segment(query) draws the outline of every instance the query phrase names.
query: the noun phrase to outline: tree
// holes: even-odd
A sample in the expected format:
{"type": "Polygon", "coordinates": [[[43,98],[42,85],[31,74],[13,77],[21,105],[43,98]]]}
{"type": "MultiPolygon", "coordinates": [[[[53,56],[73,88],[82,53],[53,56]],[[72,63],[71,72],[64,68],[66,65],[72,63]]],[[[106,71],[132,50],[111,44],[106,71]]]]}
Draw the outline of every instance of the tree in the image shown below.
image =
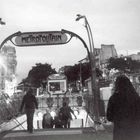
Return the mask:
{"type": "Polygon", "coordinates": [[[115,68],[113,69],[118,69],[120,71],[125,71],[125,70],[127,66],[127,64],[125,60],[123,59],[125,58],[110,58],[108,61],[107,69],[111,70],[111,69],[115,68]]]}
{"type": "MultiPolygon", "coordinates": [[[[78,81],[79,79],[80,81],[80,68],[81,66],[81,71],[82,85],[84,85],[84,81],[90,77],[91,76],[91,72],[90,63],[82,63],[80,64],[76,64],[73,66],[66,66],[64,69],[64,73],[67,77],[69,83],[78,81]]],[[[102,76],[102,71],[98,68],[96,68],[96,75],[97,77],[102,76]]]]}
{"type": "Polygon", "coordinates": [[[45,64],[37,63],[36,64],[36,65],[32,67],[33,68],[29,71],[28,76],[26,79],[26,81],[28,81],[32,86],[36,87],[40,87],[41,84],[43,80],[46,80],[49,75],[57,73],[56,72],[56,70],[52,68],[50,64],[46,63],[45,64]]]}
{"type": "Polygon", "coordinates": [[[110,58],[108,61],[107,69],[109,70],[113,69],[113,68],[118,70],[122,72],[128,73],[133,72],[139,72],[140,68],[140,62],[135,60],[133,60],[129,57],[124,57],[126,58],[121,57],[123,58],[110,58]]]}
{"type": "Polygon", "coordinates": [[[64,74],[66,75],[68,82],[69,83],[70,83],[74,82],[78,80],[78,76],[76,75],[78,75],[78,71],[77,66],[65,66],[64,69],[64,74]]]}
{"type": "MultiPolygon", "coordinates": [[[[74,83],[79,80],[80,80],[80,64],[76,64],[73,66],[66,66],[64,69],[64,73],[67,77],[68,81],[68,83],[74,83]]],[[[84,83],[84,80],[88,78],[89,78],[90,73],[90,69],[88,68],[88,64],[86,63],[82,64],[81,65],[81,69],[82,83],[84,83]]]]}

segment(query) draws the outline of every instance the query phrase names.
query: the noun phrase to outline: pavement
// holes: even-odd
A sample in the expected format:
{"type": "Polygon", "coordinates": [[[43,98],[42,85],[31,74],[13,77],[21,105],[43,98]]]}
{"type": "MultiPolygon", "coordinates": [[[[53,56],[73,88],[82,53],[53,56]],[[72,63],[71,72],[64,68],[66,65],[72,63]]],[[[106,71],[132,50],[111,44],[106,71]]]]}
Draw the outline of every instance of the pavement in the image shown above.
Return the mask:
{"type": "MultiPolygon", "coordinates": [[[[75,119],[75,118],[72,114],[73,120],[71,122],[71,127],[74,128],[87,127],[91,127],[95,124],[94,123],[90,117],[91,116],[87,115],[87,112],[82,108],[81,107],[78,111],[78,113],[75,109],[75,114],[77,117],[77,119],[75,119]]],[[[0,132],[2,132],[8,130],[26,130],[27,126],[26,117],[26,115],[22,115],[16,118],[14,118],[8,122],[6,122],[0,125],[0,132]]],[[[42,117],[43,119],[42,115],[41,118],[38,114],[40,113],[37,113],[41,111],[39,110],[38,109],[34,115],[34,129],[42,129],[42,117]]]]}
{"type": "Polygon", "coordinates": [[[112,133],[105,131],[96,131],[92,128],[83,128],[85,129],[77,128],[72,128],[68,129],[52,129],[40,130],[36,130],[32,133],[28,133],[27,131],[13,131],[3,134],[3,137],[2,135],[1,140],[48,140],[46,139],[51,140],[83,140],[112,140],[112,133]]]}
{"type": "Polygon", "coordinates": [[[38,128],[37,123],[38,118],[37,114],[35,114],[34,125],[35,129],[33,133],[32,134],[27,132],[26,130],[27,126],[26,121],[26,116],[24,115],[17,118],[12,121],[9,122],[0,126],[0,128],[2,131],[0,133],[0,140],[47,140],[45,139],[54,140],[96,140],[112,140],[112,125],[106,123],[103,128],[105,128],[106,129],[102,129],[102,127],[99,127],[99,128],[96,132],[94,128],[93,129],[94,123],[93,121],[84,109],[81,108],[77,111],[79,112],[75,111],[75,113],[77,117],[77,119],[73,119],[71,123],[71,128],[69,129],[47,129],[45,130],[41,128],[41,122],[40,120],[40,125],[38,128]],[[22,127],[20,126],[16,127],[16,125],[19,125],[18,122],[22,123],[22,127]],[[8,132],[7,130],[8,128],[8,132]]]}
{"type": "MultiPolygon", "coordinates": [[[[22,129],[11,131],[4,131],[0,133],[0,140],[47,140],[45,139],[54,140],[89,140],[112,140],[112,128],[113,128],[111,123],[107,123],[103,125],[104,127],[104,129],[100,129],[96,130],[92,127],[81,127],[81,121],[82,120],[78,119],[73,121],[73,125],[80,125],[78,128],[74,127],[69,129],[35,129],[33,133],[29,133],[25,130],[20,130],[22,129]]],[[[102,128],[101,126],[100,128],[102,128]]]]}

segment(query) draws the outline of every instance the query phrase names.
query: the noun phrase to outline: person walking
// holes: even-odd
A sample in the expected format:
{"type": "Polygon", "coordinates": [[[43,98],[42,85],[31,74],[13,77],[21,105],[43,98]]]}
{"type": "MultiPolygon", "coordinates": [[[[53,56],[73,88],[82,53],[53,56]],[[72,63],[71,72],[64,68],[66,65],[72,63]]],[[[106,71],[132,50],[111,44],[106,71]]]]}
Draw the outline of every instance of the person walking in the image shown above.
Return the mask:
{"type": "Polygon", "coordinates": [[[60,112],[59,112],[61,117],[62,123],[63,121],[64,128],[70,128],[70,122],[72,119],[71,113],[75,116],[75,120],[77,118],[75,114],[74,115],[74,111],[68,106],[66,102],[63,102],[63,106],[60,108],[60,112]]]}
{"type": "Polygon", "coordinates": [[[22,112],[23,108],[25,108],[25,112],[27,117],[27,129],[31,134],[33,131],[33,118],[35,110],[36,109],[38,109],[38,104],[36,98],[33,94],[33,89],[30,87],[29,87],[27,92],[25,96],[24,94],[24,97],[23,97],[20,109],[20,112],[22,112]]]}
{"type": "Polygon", "coordinates": [[[115,82],[114,91],[114,92],[110,98],[108,103],[107,112],[107,120],[113,122],[114,126],[113,131],[113,140],[140,140],[140,98],[138,94],[136,92],[130,80],[125,75],[121,75],[119,76],[118,76],[115,82]]]}
{"type": "Polygon", "coordinates": [[[62,114],[58,111],[56,114],[56,116],[54,118],[54,124],[55,128],[63,128],[63,123],[61,115],[62,114]]]}

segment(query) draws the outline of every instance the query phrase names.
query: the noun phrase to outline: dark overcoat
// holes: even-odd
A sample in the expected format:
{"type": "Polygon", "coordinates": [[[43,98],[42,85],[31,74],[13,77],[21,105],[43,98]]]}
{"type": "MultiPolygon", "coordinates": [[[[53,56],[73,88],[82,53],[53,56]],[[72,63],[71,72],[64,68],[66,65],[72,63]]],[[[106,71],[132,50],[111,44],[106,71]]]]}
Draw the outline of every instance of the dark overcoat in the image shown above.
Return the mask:
{"type": "Polygon", "coordinates": [[[111,96],[108,103],[107,113],[107,117],[108,121],[110,121],[114,123],[113,136],[113,140],[140,140],[140,105],[140,98],[136,96],[137,97],[132,97],[131,101],[129,100],[128,102],[127,98],[120,96],[116,94],[115,94],[111,96]]]}

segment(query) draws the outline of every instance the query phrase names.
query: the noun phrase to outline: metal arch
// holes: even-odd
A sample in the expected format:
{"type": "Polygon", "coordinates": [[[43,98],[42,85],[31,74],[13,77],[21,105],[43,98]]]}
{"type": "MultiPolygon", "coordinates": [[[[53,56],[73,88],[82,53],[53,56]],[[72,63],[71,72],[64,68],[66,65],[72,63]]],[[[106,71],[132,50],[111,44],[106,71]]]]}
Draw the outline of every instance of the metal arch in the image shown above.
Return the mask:
{"type": "Polygon", "coordinates": [[[67,43],[73,38],[71,37],[75,37],[79,38],[79,39],[83,44],[87,51],[89,60],[91,61],[90,53],[87,45],[83,39],[78,35],[73,32],[63,29],[61,31],[62,33],[66,33],[70,35],[70,39],[65,43],[67,43]]]}
{"type": "MultiPolygon", "coordinates": [[[[83,39],[78,35],[73,32],[63,29],[60,31],[63,33],[69,34],[70,36],[70,38],[63,44],[69,43],[67,42],[71,42],[69,41],[73,38],[71,37],[75,37],[79,38],[79,39],[83,44],[87,51],[89,60],[91,61],[90,53],[87,45],[83,39]]],[[[9,36],[5,39],[3,41],[0,45],[0,50],[1,50],[3,46],[6,42],[10,40],[13,44],[17,46],[12,40],[12,38],[18,36],[22,34],[20,31],[17,32],[9,36]]]]}
{"type": "MultiPolygon", "coordinates": [[[[73,36],[69,34],[70,36],[70,38],[64,43],[62,44],[66,44],[69,43],[73,36]]],[[[62,29],[61,32],[63,33],[65,32],[62,32],[62,29]]]]}
{"type": "Polygon", "coordinates": [[[1,50],[3,46],[6,42],[10,40],[13,44],[14,44],[12,40],[12,38],[21,34],[21,32],[19,31],[9,36],[5,39],[4,40],[0,45],[0,50],[1,50]]]}

